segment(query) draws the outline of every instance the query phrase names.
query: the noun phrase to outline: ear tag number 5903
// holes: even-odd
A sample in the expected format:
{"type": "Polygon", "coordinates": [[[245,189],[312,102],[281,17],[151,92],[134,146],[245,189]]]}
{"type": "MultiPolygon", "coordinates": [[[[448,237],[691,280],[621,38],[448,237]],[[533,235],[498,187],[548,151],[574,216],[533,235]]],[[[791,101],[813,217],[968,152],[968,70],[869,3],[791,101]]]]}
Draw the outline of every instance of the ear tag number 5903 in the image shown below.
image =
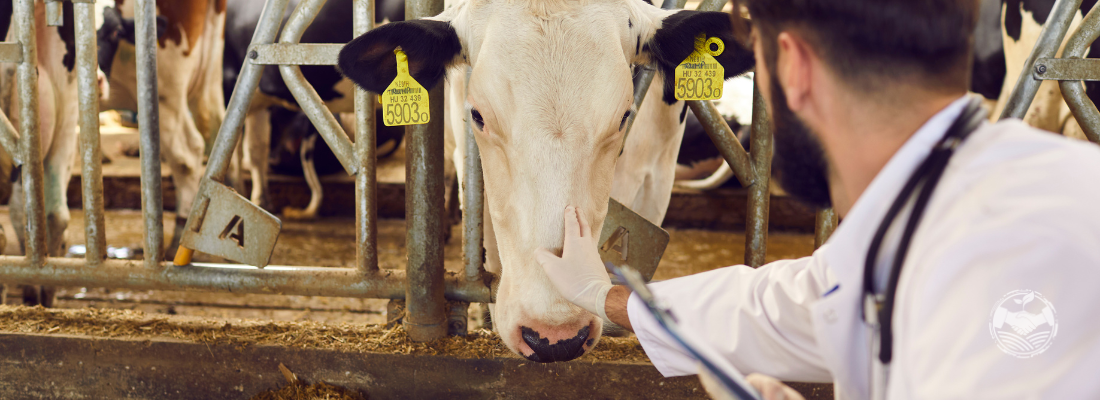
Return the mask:
{"type": "Polygon", "coordinates": [[[705,35],[701,33],[695,37],[694,51],[682,62],[675,68],[674,81],[675,98],[679,100],[715,100],[721,98],[724,80],[724,68],[714,57],[720,55],[724,50],[724,44],[721,39],[714,37],[707,39],[705,35]]]}
{"type": "Polygon", "coordinates": [[[396,48],[394,52],[396,56],[397,76],[380,96],[380,103],[383,109],[383,121],[386,126],[394,126],[424,124],[428,123],[430,118],[428,92],[410,75],[407,56],[400,48],[396,48]]]}

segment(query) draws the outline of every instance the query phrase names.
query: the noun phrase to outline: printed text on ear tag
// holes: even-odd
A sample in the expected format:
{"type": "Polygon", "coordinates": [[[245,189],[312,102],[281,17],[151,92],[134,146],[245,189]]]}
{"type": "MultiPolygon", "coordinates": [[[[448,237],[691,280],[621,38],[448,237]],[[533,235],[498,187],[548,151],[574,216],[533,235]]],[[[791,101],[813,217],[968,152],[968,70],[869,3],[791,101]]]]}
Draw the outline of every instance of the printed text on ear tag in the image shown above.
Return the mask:
{"type": "Polygon", "coordinates": [[[720,55],[724,49],[723,40],[713,37],[707,40],[705,34],[700,34],[695,37],[694,51],[675,69],[674,95],[677,100],[713,100],[721,98],[724,80],[724,68],[714,57],[720,55]]]}
{"type": "Polygon", "coordinates": [[[407,55],[398,47],[394,51],[397,62],[397,76],[380,96],[380,102],[383,109],[383,121],[386,126],[394,126],[424,124],[428,123],[430,118],[428,93],[426,89],[410,76],[407,55]]]}

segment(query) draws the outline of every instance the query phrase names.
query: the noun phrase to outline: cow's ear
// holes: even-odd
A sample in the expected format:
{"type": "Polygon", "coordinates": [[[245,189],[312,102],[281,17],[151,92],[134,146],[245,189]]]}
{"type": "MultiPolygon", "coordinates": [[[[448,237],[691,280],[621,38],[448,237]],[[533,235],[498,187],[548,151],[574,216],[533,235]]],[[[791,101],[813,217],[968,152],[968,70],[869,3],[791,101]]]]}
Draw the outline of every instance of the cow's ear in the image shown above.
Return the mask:
{"type": "Polygon", "coordinates": [[[385,24],[353,40],[343,47],[339,55],[338,65],[341,72],[362,88],[375,93],[382,93],[397,75],[394,49],[399,46],[407,54],[410,73],[415,80],[427,89],[431,89],[444,77],[447,67],[461,58],[462,46],[457,33],[449,22],[422,19],[385,24]]]}
{"type": "Polygon", "coordinates": [[[669,104],[677,102],[673,93],[674,69],[693,52],[695,37],[702,32],[707,38],[715,37],[721,39],[724,45],[724,51],[714,58],[723,66],[726,79],[745,73],[752,69],[755,62],[753,53],[747,39],[747,25],[734,27],[729,14],[721,12],[704,12],[685,10],[668,14],[660,21],[660,25],[646,45],[651,58],[655,62],[665,78],[664,101],[669,104]]]}

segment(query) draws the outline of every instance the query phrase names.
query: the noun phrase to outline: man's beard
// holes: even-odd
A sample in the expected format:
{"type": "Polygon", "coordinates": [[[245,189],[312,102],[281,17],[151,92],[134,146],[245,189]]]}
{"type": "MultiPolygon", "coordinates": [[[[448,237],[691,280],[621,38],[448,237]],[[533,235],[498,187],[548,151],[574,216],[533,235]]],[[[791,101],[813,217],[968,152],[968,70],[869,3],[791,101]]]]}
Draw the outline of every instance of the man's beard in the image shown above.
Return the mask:
{"type": "Polygon", "coordinates": [[[811,131],[788,107],[785,95],[774,73],[770,74],[772,123],[774,135],[774,145],[775,151],[772,165],[773,173],[781,188],[799,201],[818,208],[828,208],[832,205],[827,174],[828,168],[823,149],[811,131]]]}

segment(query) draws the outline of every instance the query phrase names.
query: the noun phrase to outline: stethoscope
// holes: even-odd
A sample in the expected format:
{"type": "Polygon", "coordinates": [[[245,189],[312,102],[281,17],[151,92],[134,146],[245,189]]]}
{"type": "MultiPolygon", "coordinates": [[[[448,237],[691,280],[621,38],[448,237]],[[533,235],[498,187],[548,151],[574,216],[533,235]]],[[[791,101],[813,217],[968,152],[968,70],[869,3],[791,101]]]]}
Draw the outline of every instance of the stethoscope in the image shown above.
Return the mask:
{"type": "Polygon", "coordinates": [[[903,187],[878,228],[870,245],[866,259],[863,280],[863,320],[879,331],[879,359],[883,365],[889,365],[892,358],[892,318],[899,278],[912,237],[918,226],[929,201],[950,159],[962,142],[986,120],[988,113],[981,105],[981,100],[975,97],[971,99],[962,113],[953,123],[925,160],[920,164],[903,187]],[[873,286],[875,267],[884,238],[898,215],[911,200],[913,207],[905,226],[895,255],[891,261],[887,285],[884,293],[876,294],[873,286]],[[916,199],[912,200],[915,191],[916,199]]]}

